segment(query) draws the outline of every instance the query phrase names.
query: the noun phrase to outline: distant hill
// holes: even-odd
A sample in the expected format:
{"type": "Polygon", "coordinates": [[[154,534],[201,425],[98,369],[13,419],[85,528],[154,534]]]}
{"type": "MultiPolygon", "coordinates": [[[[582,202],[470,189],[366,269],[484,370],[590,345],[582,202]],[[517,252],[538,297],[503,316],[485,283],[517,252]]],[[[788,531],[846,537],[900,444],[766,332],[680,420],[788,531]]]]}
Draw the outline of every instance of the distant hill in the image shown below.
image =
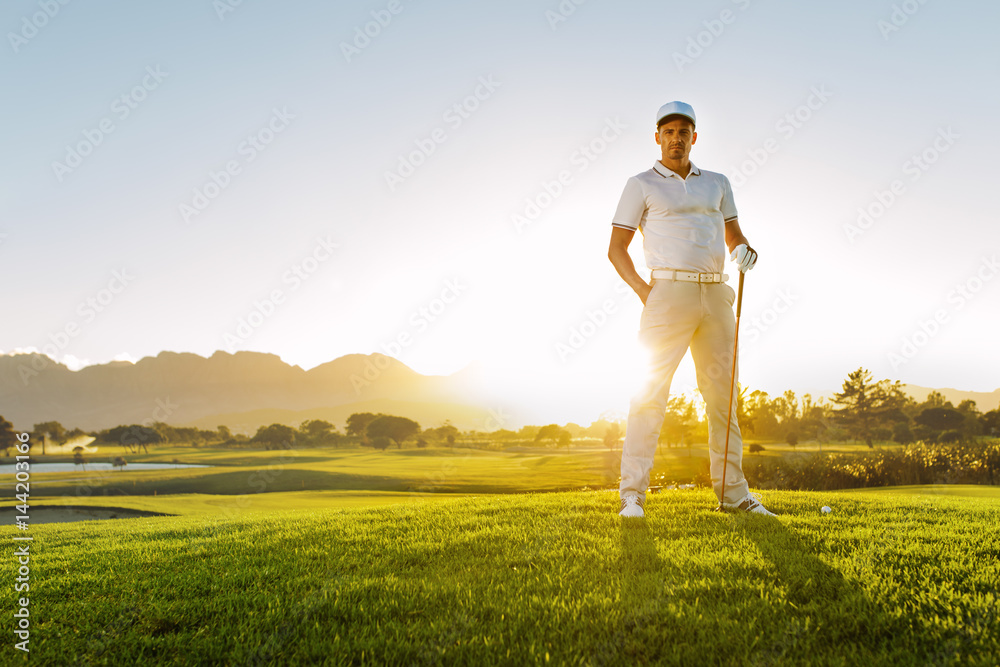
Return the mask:
{"type": "Polygon", "coordinates": [[[971,400],[975,401],[978,409],[984,413],[996,409],[1000,406],[1000,388],[990,392],[976,392],[966,391],[950,388],[936,389],[904,384],[901,388],[918,402],[923,402],[932,391],[936,391],[942,394],[946,401],[950,401],[954,406],[958,406],[962,400],[971,400]]]}
{"type": "Polygon", "coordinates": [[[259,421],[249,414],[281,414],[295,425],[314,414],[342,414],[351,404],[412,406],[413,414],[423,418],[422,426],[432,426],[448,417],[460,428],[482,428],[483,421],[470,403],[468,390],[459,374],[451,376],[423,376],[395,359],[380,354],[344,356],[306,371],[282,361],[277,355],[243,351],[232,354],[218,350],[209,359],[195,354],[166,352],[131,363],[119,361],[72,370],[42,354],[0,355],[0,413],[19,429],[30,429],[35,423],[56,420],[68,428],[77,427],[90,431],[123,424],[159,421],[174,425],[204,424],[213,429],[231,416],[249,424],[259,421]],[[429,407],[441,403],[441,409],[429,407]]]}

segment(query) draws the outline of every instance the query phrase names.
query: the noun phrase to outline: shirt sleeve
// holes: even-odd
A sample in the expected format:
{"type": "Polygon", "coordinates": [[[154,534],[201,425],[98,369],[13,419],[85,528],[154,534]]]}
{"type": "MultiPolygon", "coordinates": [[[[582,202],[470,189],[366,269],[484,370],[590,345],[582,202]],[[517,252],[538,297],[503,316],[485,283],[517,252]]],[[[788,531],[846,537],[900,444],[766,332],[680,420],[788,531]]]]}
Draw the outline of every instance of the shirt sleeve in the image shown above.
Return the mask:
{"type": "Polygon", "coordinates": [[[738,217],[737,209],[735,205],[733,191],[729,179],[723,175],[723,195],[720,207],[725,223],[738,217]]]}
{"type": "Polygon", "coordinates": [[[634,231],[640,227],[645,220],[646,214],[646,207],[645,196],[641,184],[635,176],[629,178],[625,186],[612,221],[613,226],[625,228],[634,231]]]}

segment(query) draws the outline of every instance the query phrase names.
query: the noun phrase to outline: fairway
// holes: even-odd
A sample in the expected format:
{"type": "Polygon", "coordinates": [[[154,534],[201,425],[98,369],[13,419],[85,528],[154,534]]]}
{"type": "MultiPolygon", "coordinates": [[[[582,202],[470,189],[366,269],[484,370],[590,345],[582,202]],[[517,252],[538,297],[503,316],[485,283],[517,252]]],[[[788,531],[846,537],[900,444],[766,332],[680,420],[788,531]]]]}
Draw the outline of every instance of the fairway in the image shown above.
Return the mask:
{"type": "MultiPolygon", "coordinates": [[[[1000,511],[991,499],[878,493],[768,492],[765,498],[779,519],[713,513],[709,491],[672,491],[649,495],[645,522],[618,518],[614,490],[453,498],[381,507],[301,509],[221,518],[207,514],[34,526],[33,552],[42,554],[32,568],[33,598],[32,657],[41,664],[465,664],[469,665],[774,664],[861,665],[964,664],[995,665],[1000,659],[997,598],[1000,511]],[[831,516],[819,513],[822,504],[835,507],[831,516]]],[[[10,586],[2,601],[10,609],[10,586]]]]}
{"type": "MultiPolygon", "coordinates": [[[[295,492],[332,492],[326,497],[335,498],[337,493],[405,495],[540,492],[617,486],[621,452],[595,448],[494,450],[466,448],[391,449],[380,453],[369,448],[323,448],[274,451],[179,447],[162,447],[149,454],[129,454],[129,462],[201,464],[209,467],[151,470],[77,471],[37,474],[32,477],[32,504],[82,504],[101,497],[101,504],[152,510],[173,514],[189,513],[180,498],[192,498],[197,506],[202,496],[247,496],[256,506],[281,507],[280,502],[262,497],[295,492]],[[174,504],[130,505],[132,498],[170,496],[174,504]]],[[[692,483],[708,468],[706,451],[663,448],[652,472],[653,483],[692,483]]],[[[292,506],[301,506],[300,496],[287,495],[292,506]]],[[[109,458],[111,451],[92,457],[95,461],[109,458]]],[[[0,506],[11,506],[14,500],[4,498],[0,506]]],[[[219,498],[217,506],[236,501],[219,498]]]]}

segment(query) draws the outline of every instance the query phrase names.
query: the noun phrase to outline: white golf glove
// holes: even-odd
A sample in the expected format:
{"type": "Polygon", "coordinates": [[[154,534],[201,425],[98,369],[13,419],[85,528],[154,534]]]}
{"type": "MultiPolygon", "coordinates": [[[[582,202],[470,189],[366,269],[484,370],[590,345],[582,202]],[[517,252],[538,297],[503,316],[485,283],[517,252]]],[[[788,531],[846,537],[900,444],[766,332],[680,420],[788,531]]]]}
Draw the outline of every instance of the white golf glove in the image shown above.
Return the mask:
{"type": "Polygon", "coordinates": [[[730,259],[736,262],[741,272],[745,273],[754,267],[757,259],[757,253],[746,244],[739,244],[731,254],[730,259]]]}

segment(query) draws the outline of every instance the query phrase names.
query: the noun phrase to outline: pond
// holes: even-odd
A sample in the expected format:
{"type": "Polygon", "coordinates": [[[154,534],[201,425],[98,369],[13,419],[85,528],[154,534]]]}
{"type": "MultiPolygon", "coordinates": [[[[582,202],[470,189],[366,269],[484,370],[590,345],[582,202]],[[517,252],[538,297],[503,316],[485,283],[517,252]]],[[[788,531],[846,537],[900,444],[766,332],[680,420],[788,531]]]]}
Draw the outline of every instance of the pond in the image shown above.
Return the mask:
{"type": "MultiPolygon", "coordinates": [[[[88,462],[85,467],[68,462],[66,463],[33,463],[30,467],[29,473],[33,474],[49,472],[90,472],[118,470],[108,462],[88,462]]],[[[188,464],[154,463],[129,463],[124,467],[124,471],[136,471],[166,469],[196,468],[211,467],[206,465],[188,464]]],[[[0,465],[0,474],[11,475],[15,474],[15,463],[0,465]]]]}

